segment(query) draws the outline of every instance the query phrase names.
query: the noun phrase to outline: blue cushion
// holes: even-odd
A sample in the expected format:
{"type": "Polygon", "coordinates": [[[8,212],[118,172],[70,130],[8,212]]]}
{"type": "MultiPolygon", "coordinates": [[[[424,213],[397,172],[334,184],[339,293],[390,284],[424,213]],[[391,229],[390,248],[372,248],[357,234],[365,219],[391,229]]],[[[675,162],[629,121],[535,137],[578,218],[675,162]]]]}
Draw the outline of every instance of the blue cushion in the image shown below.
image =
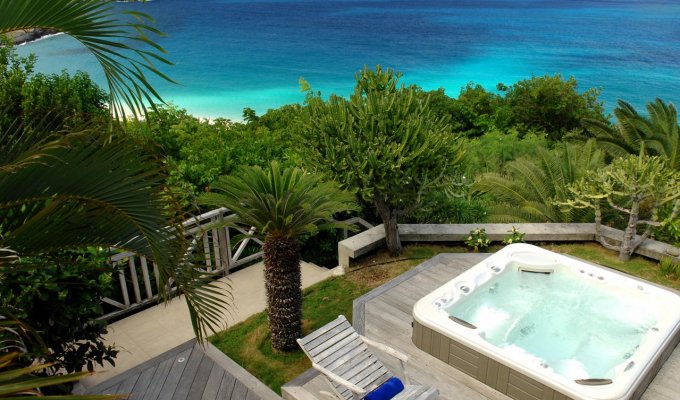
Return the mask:
{"type": "Polygon", "coordinates": [[[364,397],[365,400],[387,400],[392,399],[396,395],[401,392],[404,388],[403,383],[396,377],[392,377],[377,388],[364,397]]]}

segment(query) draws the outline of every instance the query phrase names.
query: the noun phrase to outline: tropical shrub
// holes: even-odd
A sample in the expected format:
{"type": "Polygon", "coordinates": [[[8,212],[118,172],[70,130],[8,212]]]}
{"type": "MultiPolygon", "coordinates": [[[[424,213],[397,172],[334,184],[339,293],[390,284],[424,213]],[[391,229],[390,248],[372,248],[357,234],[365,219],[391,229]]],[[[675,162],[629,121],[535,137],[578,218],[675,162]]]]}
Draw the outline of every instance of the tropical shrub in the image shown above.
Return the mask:
{"type": "Polygon", "coordinates": [[[446,95],[444,89],[441,89],[425,93],[429,98],[430,107],[437,116],[449,118],[453,132],[459,133],[468,138],[478,137],[493,129],[494,125],[494,113],[499,106],[502,99],[496,94],[486,91],[481,85],[471,82],[461,89],[457,98],[451,98],[446,95]]]}
{"type": "Polygon", "coordinates": [[[524,239],[525,233],[520,232],[516,227],[512,226],[511,230],[510,230],[508,235],[505,236],[502,242],[504,244],[523,243],[524,239]]]}
{"type": "Polygon", "coordinates": [[[104,125],[109,118],[109,112],[106,104],[107,94],[93,82],[87,73],[79,72],[71,75],[65,71],[60,74],[36,74],[24,85],[22,93],[22,121],[25,127],[35,121],[40,121],[49,116],[45,122],[45,128],[55,131],[67,129],[76,129],[89,124],[100,124],[104,125]]]}
{"type": "Polygon", "coordinates": [[[344,239],[343,234],[341,229],[330,229],[317,232],[312,235],[304,235],[300,237],[300,251],[301,259],[326,268],[332,268],[338,266],[338,242],[344,239]]]}
{"type": "Polygon", "coordinates": [[[677,260],[670,257],[665,257],[659,261],[659,268],[662,275],[671,279],[677,279],[680,275],[680,261],[677,260]]]}
{"type": "Polygon", "coordinates": [[[491,242],[488,237],[486,233],[484,228],[476,228],[478,229],[471,230],[468,237],[466,238],[465,243],[468,247],[473,248],[475,252],[487,249],[491,242]]]}
{"type": "Polygon", "coordinates": [[[602,103],[598,98],[601,91],[592,87],[580,94],[578,90],[578,83],[574,77],[564,78],[559,74],[554,75],[534,76],[529,79],[521,80],[509,87],[499,83],[499,88],[505,90],[505,94],[502,107],[497,110],[495,119],[497,128],[502,129],[521,126],[527,129],[546,132],[551,140],[558,141],[566,134],[571,131],[581,131],[581,121],[586,118],[602,121],[606,120],[602,103]]]}
{"type": "Polygon", "coordinates": [[[29,354],[37,355],[42,361],[56,364],[44,371],[53,374],[59,373],[62,368],[68,373],[82,371],[84,367],[92,373],[95,363],[103,367],[105,361],[113,365],[113,360],[118,352],[110,345],[105,345],[102,336],[107,332],[106,321],[96,319],[103,315],[101,299],[112,289],[112,280],[113,268],[107,265],[105,257],[100,256],[98,252],[64,252],[56,254],[25,260],[22,267],[14,269],[8,268],[3,271],[3,279],[0,285],[0,307],[13,311],[13,315],[25,322],[38,331],[49,350],[45,352],[34,346],[28,349],[29,354]],[[39,264],[38,268],[29,269],[31,264],[39,264]]]}
{"type": "MultiPolygon", "coordinates": [[[[158,107],[158,109],[149,113],[148,123],[132,123],[128,129],[130,134],[160,147],[165,157],[169,170],[168,184],[176,188],[184,198],[184,206],[188,206],[196,195],[207,190],[211,184],[221,175],[233,173],[238,167],[245,165],[266,166],[271,160],[279,160],[285,165],[292,165],[294,158],[291,154],[293,146],[292,140],[277,118],[283,118],[282,116],[272,117],[268,113],[261,117],[252,116],[253,121],[246,124],[237,123],[224,119],[218,119],[211,121],[192,116],[185,110],[174,106],[158,107]],[[269,129],[268,124],[276,126],[274,130],[269,129]]],[[[279,110],[270,113],[281,113],[279,110]]]]}
{"type": "Polygon", "coordinates": [[[22,95],[23,87],[33,72],[36,56],[20,57],[16,53],[10,40],[0,34],[0,132],[4,132],[19,119],[22,113],[22,95]]]}
{"type": "Polygon", "coordinates": [[[503,174],[491,172],[480,175],[473,185],[474,189],[490,197],[492,203],[489,207],[489,220],[495,222],[582,222],[592,220],[592,216],[582,210],[576,210],[560,206],[557,202],[565,201],[570,198],[569,185],[580,179],[589,171],[597,170],[603,166],[603,154],[592,140],[584,145],[562,144],[554,150],[540,149],[535,157],[523,157],[507,163],[503,174]]]}
{"type": "Polygon", "coordinates": [[[405,223],[434,224],[463,224],[484,222],[486,218],[487,210],[485,203],[479,198],[472,196],[451,196],[442,191],[437,191],[428,196],[417,209],[404,216],[405,223]]]}
{"type": "Polygon", "coordinates": [[[666,204],[673,204],[674,215],[670,215],[669,219],[675,219],[680,209],[680,171],[669,169],[665,158],[655,156],[629,156],[616,159],[609,165],[602,169],[590,171],[584,177],[570,185],[569,190],[575,195],[572,199],[560,203],[569,207],[593,209],[595,214],[596,238],[605,247],[619,251],[619,259],[623,261],[629,260],[635,250],[651,233],[653,228],[660,226],[659,210],[666,204]],[[601,216],[603,207],[609,207],[628,218],[621,245],[615,245],[607,242],[601,233],[601,216]],[[643,232],[638,236],[638,230],[643,232]]]}
{"type": "Polygon", "coordinates": [[[398,233],[397,222],[398,217],[417,207],[423,197],[434,191],[446,186],[446,178],[453,172],[461,154],[459,142],[446,121],[434,115],[425,98],[419,94],[417,89],[399,84],[400,74],[390,69],[384,70],[378,66],[375,71],[365,68],[358,73],[354,91],[348,100],[332,94],[326,102],[308,87],[307,107],[303,116],[303,125],[300,136],[301,161],[311,168],[326,174],[349,190],[355,190],[362,199],[373,204],[381,218],[385,229],[387,246],[392,254],[398,254],[402,248],[398,233]]]}
{"type": "Polygon", "coordinates": [[[583,121],[589,136],[595,138],[600,146],[613,158],[625,156],[630,154],[637,155],[643,151],[648,154],[666,157],[670,168],[680,171],[680,127],[677,116],[677,111],[674,105],[657,98],[654,102],[646,104],[647,115],[640,114],[633,106],[623,100],[619,100],[614,112],[617,122],[613,125],[606,121],[587,119],[583,121]]]}
{"type": "Polygon", "coordinates": [[[106,105],[107,94],[93,82],[87,74],[81,72],[71,75],[66,72],[59,74],[33,74],[35,56],[19,57],[11,44],[7,43],[0,46],[0,132],[4,132],[20,123],[23,129],[35,129],[34,125],[39,124],[41,129],[55,132],[77,128],[96,123],[104,125],[109,118],[109,112],[106,105]]]}
{"type": "Polygon", "coordinates": [[[465,151],[460,165],[473,180],[477,174],[488,172],[501,172],[507,163],[523,156],[527,158],[534,158],[541,148],[549,148],[549,142],[544,133],[526,133],[521,135],[516,129],[512,128],[504,132],[494,129],[477,138],[464,140],[464,147],[465,151]]]}

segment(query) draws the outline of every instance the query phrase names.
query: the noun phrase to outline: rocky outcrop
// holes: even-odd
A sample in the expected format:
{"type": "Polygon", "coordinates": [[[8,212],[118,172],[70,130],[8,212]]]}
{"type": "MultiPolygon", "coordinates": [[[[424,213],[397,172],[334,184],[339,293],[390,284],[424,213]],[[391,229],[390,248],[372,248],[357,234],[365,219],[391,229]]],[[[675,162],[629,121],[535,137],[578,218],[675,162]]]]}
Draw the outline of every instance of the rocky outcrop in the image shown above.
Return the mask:
{"type": "Polygon", "coordinates": [[[46,35],[57,33],[57,31],[48,29],[37,28],[31,29],[19,30],[7,33],[7,36],[12,40],[14,44],[20,44],[32,41],[40,38],[46,35]]]}

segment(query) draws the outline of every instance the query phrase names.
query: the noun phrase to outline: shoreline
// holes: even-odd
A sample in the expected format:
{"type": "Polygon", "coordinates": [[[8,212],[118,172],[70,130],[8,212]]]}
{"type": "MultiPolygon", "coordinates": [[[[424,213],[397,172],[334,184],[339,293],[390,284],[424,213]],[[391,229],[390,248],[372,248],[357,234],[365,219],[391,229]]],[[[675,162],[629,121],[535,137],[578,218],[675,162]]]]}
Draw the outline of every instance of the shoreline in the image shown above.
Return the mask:
{"type": "Polygon", "coordinates": [[[15,46],[24,44],[32,42],[52,35],[59,34],[59,32],[55,30],[50,29],[36,28],[31,29],[25,29],[9,32],[5,34],[8,36],[15,46]]]}

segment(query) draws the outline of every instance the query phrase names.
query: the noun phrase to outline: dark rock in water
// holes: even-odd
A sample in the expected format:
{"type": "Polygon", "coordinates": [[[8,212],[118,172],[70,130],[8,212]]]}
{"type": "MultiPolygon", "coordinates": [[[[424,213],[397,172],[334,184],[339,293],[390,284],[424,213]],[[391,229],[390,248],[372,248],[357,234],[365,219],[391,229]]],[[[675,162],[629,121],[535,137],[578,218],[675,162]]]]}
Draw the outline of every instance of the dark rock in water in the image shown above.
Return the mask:
{"type": "Polygon", "coordinates": [[[39,28],[33,29],[26,29],[9,32],[7,35],[13,42],[15,45],[33,41],[47,35],[58,33],[55,30],[39,28]]]}

